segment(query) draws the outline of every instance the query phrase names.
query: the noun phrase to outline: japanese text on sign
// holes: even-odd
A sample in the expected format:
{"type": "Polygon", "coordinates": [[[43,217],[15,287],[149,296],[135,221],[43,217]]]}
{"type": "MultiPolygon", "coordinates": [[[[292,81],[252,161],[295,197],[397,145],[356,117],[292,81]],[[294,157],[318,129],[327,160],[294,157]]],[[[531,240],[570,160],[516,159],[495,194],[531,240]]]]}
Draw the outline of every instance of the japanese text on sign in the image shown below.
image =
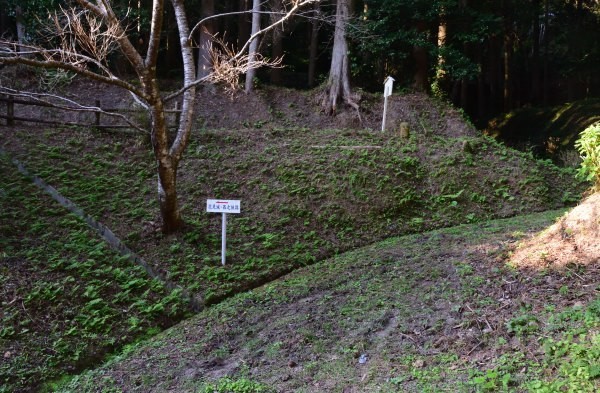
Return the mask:
{"type": "Polygon", "coordinates": [[[231,200],[211,199],[207,199],[207,212],[222,213],[240,213],[241,211],[240,205],[240,200],[231,200]]]}

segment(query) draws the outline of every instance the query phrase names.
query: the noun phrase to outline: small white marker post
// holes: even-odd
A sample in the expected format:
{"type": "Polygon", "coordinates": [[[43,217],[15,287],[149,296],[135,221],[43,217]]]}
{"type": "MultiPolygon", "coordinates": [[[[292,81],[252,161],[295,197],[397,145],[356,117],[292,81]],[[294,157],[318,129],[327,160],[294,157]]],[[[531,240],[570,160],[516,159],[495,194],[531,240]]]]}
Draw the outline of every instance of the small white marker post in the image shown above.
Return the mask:
{"type": "Polygon", "coordinates": [[[393,79],[390,75],[385,79],[384,84],[384,105],[383,116],[382,127],[381,131],[384,132],[385,130],[386,123],[387,109],[388,101],[388,97],[392,95],[394,78],[393,79]]]}
{"type": "Polygon", "coordinates": [[[227,214],[232,213],[237,214],[241,212],[240,205],[241,205],[240,200],[233,200],[211,199],[207,199],[207,212],[222,213],[222,253],[221,262],[224,267],[226,260],[226,236],[227,214]]]}

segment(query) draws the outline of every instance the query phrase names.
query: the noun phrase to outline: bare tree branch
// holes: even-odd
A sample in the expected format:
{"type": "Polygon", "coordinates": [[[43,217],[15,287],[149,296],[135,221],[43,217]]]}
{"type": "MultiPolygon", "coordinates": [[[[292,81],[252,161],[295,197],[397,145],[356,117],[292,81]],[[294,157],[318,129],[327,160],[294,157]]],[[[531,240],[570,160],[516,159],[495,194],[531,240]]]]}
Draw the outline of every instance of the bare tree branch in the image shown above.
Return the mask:
{"type": "Polygon", "coordinates": [[[241,57],[246,52],[252,41],[259,37],[276,28],[277,26],[282,25],[293,16],[296,14],[299,9],[310,4],[321,1],[319,0],[291,0],[291,8],[287,10],[284,16],[283,16],[276,22],[260,30],[251,36],[244,45],[241,49],[239,49],[235,57],[241,57]]]}
{"type": "MultiPolygon", "coordinates": [[[[237,11],[217,14],[206,17],[196,23],[192,29],[188,38],[192,40],[195,34],[196,34],[198,29],[207,22],[211,20],[225,17],[238,15],[249,14],[253,14],[252,10],[245,11],[237,11]]],[[[284,16],[288,13],[279,11],[278,12],[270,11],[260,11],[259,14],[264,15],[271,15],[269,16],[277,15],[284,16]]],[[[299,12],[294,15],[297,17],[303,17],[308,19],[312,17],[306,16],[309,15],[314,14],[313,10],[302,13],[304,12],[299,12]]],[[[312,0],[315,1],[321,1],[319,0],[312,0]]]]}
{"type": "Polygon", "coordinates": [[[102,17],[106,16],[106,10],[98,6],[97,6],[90,2],[86,0],[76,0],[78,4],[84,8],[89,10],[91,11],[95,14],[100,17],[102,17]]]}
{"type": "Polygon", "coordinates": [[[87,70],[86,64],[90,63],[99,68],[104,73],[106,77],[113,78],[114,76],[110,70],[102,63],[95,59],[85,55],[60,48],[56,49],[46,49],[32,45],[20,44],[18,46],[21,50],[17,51],[17,44],[11,41],[5,41],[0,39],[0,63],[8,60],[12,58],[33,58],[37,56],[42,58],[47,61],[52,61],[68,63],[83,70],[87,70]]]}
{"type": "MultiPolygon", "coordinates": [[[[165,102],[169,101],[184,93],[189,89],[206,82],[219,83],[225,83],[231,89],[237,87],[237,77],[252,68],[257,68],[265,66],[277,67],[281,66],[282,59],[269,60],[261,56],[247,66],[243,64],[249,60],[246,53],[251,41],[267,33],[280,25],[282,25],[292,17],[298,13],[300,9],[308,5],[322,0],[291,0],[289,4],[291,7],[284,12],[280,12],[283,16],[274,23],[260,30],[251,36],[241,49],[236,51],[226,45],[223,41],[213,37],[219,48],[211,48],[210,55],[213,62],[218,62],[218,67],[214,67],[213,72],[207,76],[186,84],[180,89],[164,98],[165,102]]],[[[215,17],[244,13],[251,13],[251,11],[228,13],[205,18],[196,24],[192,32],[187,36],[190,41],[194,30],[204,22],[215,17]]]]}
{"type": "MultiPolygon", "coordinates": [[[[252,41],[256,38],[268,32],[282,24],[293,16],[301,16],[313,14],[312,10],[302,13],[299,10],[309,4],[320,2],[322,0],[290,0],[289,4],[291,8],[285,11],[279,11],[275,12],[271,11],[259,11],[258,14],[271,15],[281,15],[281,18],[274,23],[261,30],[260,30],[249,38],[242,48],[237,51],[237,54],[241,55],[245,52],[252,41]]],[[[193,36],[198,28],[207,21],[217,18],[236,15],[247,14],[251,14],[256,13],[252,10],[245,11],[238,11],[209,16],[197,22],[191,31],[189,39],[193,39],[193,36]]]]}
{"type": "Polygon", "coordinates": [[[22,64],[35,67],[63,69],[102,82],[122,87],[143,100],[147,101],[151,98],[145,91],[115,76],[110,70],[106,61],[108,54],[119,46],[126,57],[136,69],[140,73],[145,71],[143,61],[127,37],[121,24],[112,10],[109,3],[103,0],[98,1],[98,6],[86,0],[76,0],[84,8],[80,10],[73,8],[66,9],[61,7],[61,11],[48,16],[51,23],[46,27],[47,44],[54,49],[46,49],[38,46],[28,45],[21,45],[17,47],[15,43],[10,41],[0,40],[0,64],[22,64]],[[90,64],[97,68],[95,72],[89,69],[90,64]]]}
{"type": "Polygon", "coordinates": [[[168,102],[176,98],[191,88],[195,87],[203,83],[211,81],[210,80],[211,76],[210,74],[206,76],[199,79],[197,79],[193,82],[187,85],[185,85],[181,88],[173,93],[170,94],[164,97],[164,102],[168,102]]]}
{"type": "Polygon", "coordinates": [[[259,68],[265,66],[276,68],[281,66],[282,58],[270,60],[263,57],[260,53],[256,53],[252,60],[248,54],[236,57],[236,52],[232,47],[228,47],[224,41],[213,36],[213,41],[218,47],[211,46],[210,53],[214,71],[208,75],[207,81],[215,84],[220,83],[224,83],[229,91],[233,92],[238,86],[239,75],[246,73],[250,70],[259,68]]]}
{"type": "Polygon", "coordinates": [[[118,35],[116,40],[120,47],[122,52],[134,68],[139,76],[145,72],[145,65],[144,61],[127,36],[125,29],[124,29],[110,5],[106,0],[98,0],[98,5],[93,4],[87,0],[76,0],[82,7],[91,11],[105,22],[107,26],[113,26],[118,35]]]}
{"type": "MultiPolygon", "coordinates": [[[[15,56],[8,57],[0,56],[0,64],[5,64],[10,65],[21,64],[34,67],[50,69],[61,69],[73,72],[79,75],[95,80],[123,88],[135,94],[141,98],[147,100],[147,96],[144,92],[133,85],[123,80],[114,77],[104,76],[84,68],[81,68],[75,65],[55,60],[37,60],[32,58],[26,57],[29,54],[39,54],[45,50],[41,49],[37,51],[20,52],[15,56]]],[[[0,41],[0,45],[4,42],[0,41]]]]}
{"type": "Polygon", "coordinates": [[[203,83],[220,84],[224,84],[228,92],[233,93],[239,86],[239,75],[245,73],[250,69],[254,69],[266,66],[269,67],[281,67],[282,62],[282,58],[274,59],[268,59],[258,53],[253,61],[249,61],[249,55],[247,54],[234,58],[236,51],[221,39],[216,36],[212,36],[209,52],[213,66],[212,72],[208,75],[192,82],[164,98],[165,103],[172,100],[191,88],[203,83]]]}
{"type": "Polygon", "coordinates": [[[50,51],[43,51],[43,55],[53,54],[52,59],[62,61],[77,65],[85,66],[87,62],[92,63],[99,67],[107,74],[111,74],[106,64],[108,55],[119,47],[116,42],[125,34],[114,26],[107,26],[95,15],[88,10],[78,10],[74,8],[65,9],[61,7],[60,11],[49,15],[49,19],[52,23],[46,27],[46,41],[49,47],[56,46],[56,41],[60,41],[58,50],[50,51]]]}

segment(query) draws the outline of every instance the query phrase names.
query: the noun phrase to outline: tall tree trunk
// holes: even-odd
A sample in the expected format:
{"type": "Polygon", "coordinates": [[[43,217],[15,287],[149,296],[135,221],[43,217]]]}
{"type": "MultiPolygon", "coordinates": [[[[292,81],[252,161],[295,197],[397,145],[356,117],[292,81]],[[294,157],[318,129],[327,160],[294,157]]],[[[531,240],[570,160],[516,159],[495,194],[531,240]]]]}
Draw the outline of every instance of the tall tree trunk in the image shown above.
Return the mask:
{"type": "Polygon", "coordinates": [[[358,111],[358,106],[352,98],[349,75],[348,47],[346,37],[346,28],[349,15],[349,0],[337,0],[336,17],[334,40],[330,72],[324,99],[322,104],[326,113],[332,114],[336,113],[339,100],[343,98],[347,103],[358,111]]]}
{"type": "Polygon", "coordinates": [[[424,47],[418,46],[413,47],[413,56],[415,63],[416,68],[415,70],[413,87],[419,91],[426,91],[428,84],[428,60],[427,51],[424,47]]]}
{"type": "MultiPolygon", "coordinates": [[[[176,183],[178,166],[184,151],[188,144],[193,118],[193,110],[195,99],[195,88],[188,89],[183,95],[183,99],[180,119],[175,140],[169,142],[164,104],[161,98],[157,79],[154,70],[149,70],[148,90],[152,98],[150,102],[153,125],[152,141],[158,169],[158,196],[161,213],[163,232],[170,233],[179,230],[183,224],[178,202],[176,183]]],[[[181,53],[184,72],[184,85],[192,84],[196,75],[194,62],[193,51],[187,38],[190,35],[184,8],[183,0],[171,0],[175,14],[175,19],[179,33],[179,44],[181,48],[181,53]]]]}
{"type": "MultiPolygon", "coordinates": [[[[260,29],[260,8],[261,4],[260,0],[253,0],[252,17],[252,22],[251,37],[257,33],[260,29]]],[[[252,92],[253,88],[253,80],[256,74],[256,68],[250,68],[246,74],[245,89],[246,93],[252,92]]],[[[259,40],[257,36],[250,42],[249,53],[249,63],[252,63],[256,58],[259,40]]]]}
{"type": "Polygon", "coordinates": [[[503,108],[504,112],[509,112],[513,107],[513,78],[512,71],[513,39],[513,17],[512,15],[513,11],[509,0],[503,0],[501,5],[504,21],[503,53],[503,108]]]}
{"type": "Polygon", "coordinates": [[[542,95],[543,93],[542,101],[544,106],[548,105],[549,89],[549,68],[548,64],[549,52],[549,0],[545,0],[544,9],[544,41],[543,70],[543,80],[542,95]]]}
{"type": "MultiPolygon", "coordinates": [[[[120,37],[117,42],[123,54],[134,68],[141,86],[141,94],[148,106],[152,121],[151,138],[154,155],[157,163],[158,183],[158,196],[163,232],[168,233],[178,230],[182,226],[182,222],[177,198],[176,181],[178,163],[187,144],[191,127],[195,91],[192,87],[184,93],[182,109],[177,135],[174,141],[170,143],[168,135],[164,101],[161,96],[157,76],[157,66],[161,34],[163,30],[164,8],[164,1],[154,0],[152,6],[151,28],[146,56],[144,59],[130,41],[110,5],[101,8],[85,2],[86,7],[103,19],[106,24],[117,28],[116,33],[120,37]]],[[[170,0],[173,6],[175,20],[179,29],[181,50],[184,68],[184,83],[187,84],[194,80],[195,73],[193,56],[188,39],[189,30],[182,0],[170,0]]]]}
{"type": "Polygon", "coordinates": [[[467,110],[469,105],[468,98],[469,94],[468,93],[469,81],[467,77],[461,79],[460,103],[460,107],[465,110],[467,110]]]}
{"type": "Polygon", "coordinates": [[[530,99],[533,104],[538,104],[540,100],[541,96],[540,69],[540,23],[539,16],[541,8],[540,5],[540,0],[532,0],[534,14],[532,19],[533,29],[532,61],[531,72],[531,92],[530,99]]]}
{"type": "MultiPolygon", "coordinates": [[[[250,26],[248,14],[243,13],[238,16],[238,30],[237,45],[238,49],[242,47],[247,41],[250,35],[250,26]]],[[[239,11],[241,12],[249,10],[249,0],[239,0],[239,11]]]]}
{"type": "MultiPolygon", "coordinates": [[[[25,43],[25,35],[26,33],[24,21],[22,9],[20,5],[17,5],[15,8],[16,29],[17,33],[17,41],[20,45],[25,43]]],[[[19,46],[19,50],[20,52],[20,48],[19,46]]]]}
{"type": "Polygon", "coordinates": [[[502,47],[501,38],[497,35],[493,34],[485,44],[487,46],[486,51],[488,54],[485,59],[486,63],[487,79],[489,86],[489,108],[488,106],[489,113],[494,114],[502,110],[502,94],[501,90],[502,82],[502,47]]]}
{"type": "Polygon", "coordinates": [[[481,70],[478,74],[477,82],[478,88],[477,101],[478,109],[478,116],[479,120],[484,119],[487,113],[487,100],[485,83],[484,60],[484,55],[483,44],[480,44],[479,57],[479,62],[481,70]]]}
{"type": "Polygon", "coordinates": [[[445,59],[442,53],[446,43],[447,31],[447,23],[443,7],[439,15],[440,21],[438,26],[437,41],[438,55],[437,68],[435,76],[436,83],[440,86],[444,85],[445,80],[447,75],[444,69],[445,65],[445,59]]]}
{"type": "MultiPolygon", "coordinates": [[[[468,95],[469,80],[466,76],[461,79],[460,103],[460,107],[467,111],[469,103],[468,101],[469,93],[468,95]]],[[[468,42],[463,42],[463,54],[468,57],[470,57],[470,46],[468,42]]],[[[459,0],[459,8],[462,10],[467,7],[467,0],[459,0]]]]}
{"type": "MultiPolygon", "coordinates": [[[[281,28],[275,28],[273,31],[273,36],[272,59],[278,59],[282,58],[284,54],[283,45],[283,32],[281,28]]],[[[283,85],[283,67],[272,67],[270,70],[270,80],[272,84],[277,85],[283,85]]]]}
{"type": "MultiPolygon", "coordinates": [[[[271,59],[277,59],[282,58],[284,54],[283,45],[283,26],[277,25],[272,32],[272,46],[271,59]]],[[[282,5],[280,0],[271,0],[271,10],[274,14],[271,14],[270,23],[273,24],[277,22],[281,17],[282,5]]],[[[283,72],[281,67],[274,67],[270,69],[270,83],[277,85],[281,85],[283,82],[283,72]]]]}
{"type": "Polygon", "coordinates": [[[162,231],[165,233],[171,233],[180,229],[183,224],[178,202],[176,181],[177,177],[178,161],[173,159],[169,153],[168,130],[164,112],[164,106],[162,102],[153,104],[152,113],[153,128],[152,139],[153,149],[157,162],[158,184],[158,198],[162,222],[162,231]]]}
{"type": "MultiPolygon", "coordinates": [[[[583,7],[584,5],[582,0],[575,0],[574,21],[574,25],[568,37],[568,51],[567,53],[570,59],[580,59],[585,57],[585,49],[579,44],[586,32],[581,28],[584,24],[585,14],[583,7]]],[[[583,94],[584,70],[585,69],[577,65],[574,65],[567,78],[567,97],[568,101],[573,101],[582,98],[583,94]]]]}
{"type": "Polygon", "coordinates": [[[512,89],[512,44],[513,46],[512,38],[508,31],[505,36],[504,45],[504,67],[503,80],[504,84],[503,91],[504,111],[508,112],[513,108],[512,97],[513,92],[512,89]]]}
{"type": "MultiPolygon", "coordinates": [[[[414,88],[419,91],[426,91],[428,87],[428,60],[427,49],[420,45],[415,45],[413,48],[413,58],[415,62],[414,88]]],[[[419,33],[425,33],[427,29],[427,22],[419,21],[416,26],[419,33]]]]}
{"type": "Polygon", "coordinates": [[[320,14],[320,6],[318,2],[314,6],[314,18],[311,22],[311,32],[310,41],[309,56],[308,79],[308,87],[315,87],[316,73],[317,53],[318,49],[319,18],[320,14]]]}
{"type": "MultiPolygon", "coordinates": [[[[212,66],[210,54],[210,48],[212,37],[215,33],[216,30],[214,20],[210,20],[205,22],[200,30],[197,69],[197,78],[200,79],[209,75],[212,70],[212,66]]],[[[214,0],[202,0],[201,5],[202,8],[201,13],[202,18],[213,16],[215,12],[214,5],[214,0]]]]}
{"type": "MultiPolygon", "coordinates": [[[[178,134],[175,140],[170,143],[168,132],[164,102],[161,96],[157,76],[156,66],[158,58],[161,34],[163,30],[164,8],[163,2],[154,0],[153,5],[151,27],[146,58],[142,58],[127,38],[122,39],[119,43],[123,53],[135,68],[137,74],[146,97],[152,121],[151,138],[153,150],[157,165],[157,175],[158,197],[163,233],[170,233],[180,229],[183,223],[178,204],[176,184],[177,169],[181,151],[186,146],[179,133],[182,121],[178,126],[178,134]]],[[[179,29],[179,34],[184,36],[184,39],[180,38],[181,49],[184,62],[184,72],[189,66],[185,53],[190,52],[187,37],[189,33],[186,28],[187,22],[183,8],[182,0],[171,0],[174,11],[174,17],[179,29]]],[[[190,100],[184,97],[184,107],[188,108],[190,100]]],[[[115,14],[110,17],[117,23],[115,14]]],[[[182,119],[186,116],[182,108],[182,119]]],[[[194,67],[192,58],[192,71],[194,67]]]]}

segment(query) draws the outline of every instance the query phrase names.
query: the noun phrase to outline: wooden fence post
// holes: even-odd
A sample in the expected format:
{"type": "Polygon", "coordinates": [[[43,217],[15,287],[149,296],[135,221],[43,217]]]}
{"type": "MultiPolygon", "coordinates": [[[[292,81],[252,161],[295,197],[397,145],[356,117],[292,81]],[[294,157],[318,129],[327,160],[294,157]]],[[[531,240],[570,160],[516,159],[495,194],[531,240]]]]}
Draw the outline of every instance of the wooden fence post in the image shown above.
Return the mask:
{"type": "Polygon", "coordinates": [[[7,126],[13,126],[14,124],[14,97],[10,95],[8,96],[7,107],[7,126]]]}
{"type": "Polygon", "coordinates": [[[179,102],[177,100],[175,103],[175,127],[177,128],[179,124],[181,115],[180,106],[179,102]]]}

